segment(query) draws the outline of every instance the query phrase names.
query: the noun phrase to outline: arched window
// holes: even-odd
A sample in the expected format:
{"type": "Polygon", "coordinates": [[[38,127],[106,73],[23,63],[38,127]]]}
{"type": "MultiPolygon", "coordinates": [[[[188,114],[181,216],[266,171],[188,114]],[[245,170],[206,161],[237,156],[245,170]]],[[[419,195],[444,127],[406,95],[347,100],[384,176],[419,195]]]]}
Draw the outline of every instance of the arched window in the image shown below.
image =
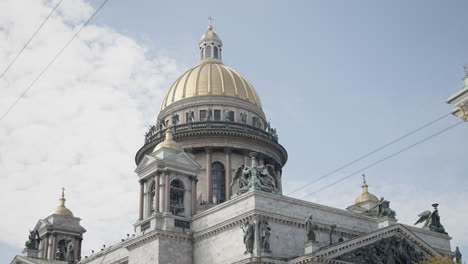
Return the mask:
{"type": "Polygon", "coordinates": [[[170,211],[175,215],[184,215],[184,188],[182,183],[180,180],[174,179],[170,184],[170,211]]]}
{"type": "Polygon", "coordinates": [[[217,204],[224,202],[226,193],[225,190],[225,170],[223,165],[219,162],[214,162],[212,165],[212,173],[213,183],[212,187],[213,191],[213,202],[217,204]]]}
{"type": "Polygon", "coordinates": [[[203,46],[201,49],[200,58],[203,59],[204,59],[204,54],[205,50],[203,46]]]}
{"type": "Polygon", "coordinates": [[[150,187],[149,191],[148,202],[148,208],[149,216],[153,214],[155,210],[154,202],[155,198],[156,191],[155,188],[155,183],[153,182],[150,187]]]}
{"type": "Polygon", "coordinates": [[[212,47],[211,46],[207,46],[206,49],[205,58],[211,58],[212,57],[211,53],[211,49],[212,47]]]}
{"type": "Polygon", "coordinates": [[[214,58],[218,58],[218,49],[215,45],[214,50],[214,58]]]}

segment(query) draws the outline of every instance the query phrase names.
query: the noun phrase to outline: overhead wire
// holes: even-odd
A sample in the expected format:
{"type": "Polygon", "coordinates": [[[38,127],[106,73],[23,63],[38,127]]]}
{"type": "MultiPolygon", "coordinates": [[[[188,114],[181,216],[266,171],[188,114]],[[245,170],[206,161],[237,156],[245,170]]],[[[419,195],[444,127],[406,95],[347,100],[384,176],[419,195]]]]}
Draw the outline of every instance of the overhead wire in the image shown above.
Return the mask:
{"type": "Polygon", "coordinates": [[[49,19],[62,2],[64,0],[59,0],[58,2],[49,13],[39,26],[28,40],[21,49],[16,55],[13,59],[7,66],[0,75],[0,79],[2,79],[19,57],[31,42],[38,33],[49,19]]]}
{"type": "Polygon", "coordinates": [[[460,121],[443,129],[433,134],[406,147],[371,164],[352,173],[348,175],[317,190],[302,197],[301,199],[304,199],[320,192],[334,185],[355,175],[362,172],[367,169],[371,168],[385,161],[406,151],[426,141],[447,131],[459,125],[465,121],[460,121]]]}
{"type": "Polygon", "coordinates": [[[63,52],[79,34],[89,23],[104,6],[109,0],[104,0],[98,8],[93,13],[82,26],[72,37],[64,46],[54,57],[31,83],[21,94],[10,106],[4,114],[0,117],[0,121],[2,121],[15,106],[33,86],[48,69],[63,52]]]}
{"type": "Polygon", "coordinates": [[[403,139],[408,137],[437,122],[452,114],[450,113],[441,116],[403,135],[389,142],[358,158],[350,162],[343,165],[338,168],[331,171],[308,183],[292,191],[287,194],[288,196],[301,190],[329,176],[362,160],[396,143],[403,139]]]}

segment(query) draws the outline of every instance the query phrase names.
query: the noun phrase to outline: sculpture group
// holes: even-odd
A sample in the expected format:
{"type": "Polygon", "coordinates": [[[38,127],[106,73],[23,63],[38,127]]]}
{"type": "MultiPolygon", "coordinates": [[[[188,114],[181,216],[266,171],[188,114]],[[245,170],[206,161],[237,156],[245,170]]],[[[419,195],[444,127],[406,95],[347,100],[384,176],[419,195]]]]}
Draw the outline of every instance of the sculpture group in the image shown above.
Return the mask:
{"type": "Polygon", "coordinates": [[[231,184],[232,189],[237,182],[238,188],[237,195],[242,194],[250,190],[258,190],[267,192],[274,193],[278,192],[279,183],[279,179],[275,171],[274,166],[270,165],[270,164],[258,166],[256,161],[257,153],[250,153],[251,159],[251,166],[240,166],[236,169],[233,180],[231,184]]]}

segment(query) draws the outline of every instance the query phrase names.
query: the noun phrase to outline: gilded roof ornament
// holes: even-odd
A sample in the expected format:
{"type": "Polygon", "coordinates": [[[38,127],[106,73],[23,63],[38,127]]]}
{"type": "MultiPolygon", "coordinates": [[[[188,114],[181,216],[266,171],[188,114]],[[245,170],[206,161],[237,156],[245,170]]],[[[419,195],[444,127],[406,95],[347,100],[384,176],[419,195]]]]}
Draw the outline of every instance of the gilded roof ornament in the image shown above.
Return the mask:
{"type": "Polygon", "coordinates": [[[62,192],[61,197],[59,200],[59,205],[49,214],[52,215],[56,214],[58,215],[73,216],[73,214],[69,209],[65,207],[65,201],[66,201],[64,193],[65,189],[66,188],[62,187],[62,192]]]}
{"type": "Polygon", "coordinates": [[[368,187],[365,177],[365,174],[362,175],[363,179],[363,183],[362,188],[363,189],[362,193],[355,201],[356,204],[368,201],[374,201],[378,202],[379,200],[376,196],[370,193],[369,194],[368,187]]]}

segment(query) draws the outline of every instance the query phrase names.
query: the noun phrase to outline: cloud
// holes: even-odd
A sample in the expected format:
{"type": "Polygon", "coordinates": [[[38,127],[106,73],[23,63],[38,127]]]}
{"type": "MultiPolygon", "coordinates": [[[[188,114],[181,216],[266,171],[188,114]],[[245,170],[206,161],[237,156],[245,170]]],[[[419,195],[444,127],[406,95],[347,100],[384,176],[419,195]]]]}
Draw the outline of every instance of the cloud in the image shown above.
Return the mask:
{"type": "MultiPolygon", "coordinates": [[[[152,56],[144,45],[108,27],[99,25],[88,25],[67,49],[0,124],[0,210],[7,213],[0,226],[0,241],[21,248],[27,238],[27,230],[33,228],[39,218],[45,218],[57,204],[61,186],[66,188],[67,205],[77,217],[83,218],[82,225],[89,231],[85,234],[84,255],[104,244],[109,244],[133,231],[132,225],[137,218],[138,198],[138,185],[135,173],[134,155],[143,142],[143,136],[148,125],[156,119],[162,97],[170,84],[180,73],[180,67],[174,59],[161,56],[152,56]]],[[[65,44],[93,12],[93,8],[83,0],[63,1],[59,8],[0,82],[0,113],[4,113],[8,108],[44,67],[65,44]]],[[[55,5],[57,1],[7,0],[0,3],[0,70],[4,69],[55,5]]]]}

